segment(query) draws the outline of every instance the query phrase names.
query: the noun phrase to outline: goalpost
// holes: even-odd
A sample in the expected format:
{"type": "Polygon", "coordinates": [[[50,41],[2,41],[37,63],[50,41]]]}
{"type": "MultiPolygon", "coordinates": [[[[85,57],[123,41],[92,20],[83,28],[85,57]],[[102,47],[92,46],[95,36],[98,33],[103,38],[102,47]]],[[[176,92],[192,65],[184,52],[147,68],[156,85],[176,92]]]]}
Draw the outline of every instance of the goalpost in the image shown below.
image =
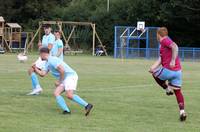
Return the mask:
{"type": "Polygon", "coordinates": [[[157,40],[156,33],[158,27],[145,27],[145,23],[140,21],[138,23],[137,21],[137,26],[115,26],[115,30],[114,54],[114,58],[123,58],[121,59],[130,58],[138,58],[143,57],[147,59],[157,57],[159,52],[158,51],[159,45],[157,40]]]}
{"type": "Polygon", "coordinates": [[[76,34],[80,35],[82,40],[85,37],[89,38],[88,39],[92,40],[92,53],[93,57],[95,54],[96,42],[96,38],[97,40],[97,41],[104,52],[106,56],[108,55],[104,45],[103,44],[97,32],[96,31],[96,26],[94,23],[90,22],[82,22],[64,21],[41,21],[40,23],[39,21],[39,26],[34,35],[32,39],[29,44],[28,44],[26,49],[28,50],[32,45],[33,47],[33,43],[37,36],[38,36],[38,39],[41,40],[41,33],[42,25],[46,24],[50,24],[52,26],[57,27],[57,29],[61,32],[64,43],[64,47],[70,52],[74,52],[75,53],[80,51],[74,50],[72,48],[72,44],[69,42],[74,40],[75,41],[77,37],[76,34]],[[92,32],[91,36],[86,34],[90,31],[91,32],[92,32]],[[83,36],[83,35],[87,35],[88,36],[83,36]]]}

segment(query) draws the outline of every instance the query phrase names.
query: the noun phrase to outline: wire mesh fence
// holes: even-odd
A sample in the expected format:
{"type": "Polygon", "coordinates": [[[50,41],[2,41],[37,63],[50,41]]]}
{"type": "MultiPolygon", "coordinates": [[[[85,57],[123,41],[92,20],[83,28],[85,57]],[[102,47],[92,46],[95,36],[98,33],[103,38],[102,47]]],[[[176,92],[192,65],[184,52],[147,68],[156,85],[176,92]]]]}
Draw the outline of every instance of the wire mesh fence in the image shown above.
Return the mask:
{"type": "MultiPolygon", "coordinates": [[[[122,58],[126,59],[131,58],[142,58],[151,59],[158,58],[159,56],[159,44],[156,37],[156,31],[158,27],[146,27],[146,31],[143,36],[139,37],[138,38],[137,33],[138,32],[134,32],[136,35],[133,36],[132,33],[136,27],[122,26],[117,26],[116,25],[115,30],[114,51],[114,58],[122,58]]],[[[179,56],[183,62],[185,60],[196,61],[200,61],[200,48],[184,47],[179,47],[179,56]]]]}

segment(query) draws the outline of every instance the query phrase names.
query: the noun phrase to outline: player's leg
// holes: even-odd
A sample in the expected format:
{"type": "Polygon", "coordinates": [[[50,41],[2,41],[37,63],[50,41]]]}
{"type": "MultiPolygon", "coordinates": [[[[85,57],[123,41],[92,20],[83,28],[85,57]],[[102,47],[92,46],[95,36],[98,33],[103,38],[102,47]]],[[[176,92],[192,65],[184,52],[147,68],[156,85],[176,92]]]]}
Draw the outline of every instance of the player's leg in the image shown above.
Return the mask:
{"type": "Polygon", "coordinates": [[[86,102],[86,101],[76,94],[74,94],[74,90],[76,90],[78,78],[78,76],[70,76],[72,77],[67,77],[64,81],[64,82],[66,93],[67,98],[68,98],[79,104],[80,106],[84,107],[86,111],[85,115],[87,116],[90,112],[93,107],[93,105],[86,102]]]}
{"type": "Polygon", "coordinates": [[[77,103],[81,106],[85,107],[89,104],[87,102],[80,97],[78,95],[74,94],[73,90],[67,90],[66,95],[68,99],[72,100],[77,103]]]}
{"type": "Polygon", "coordinates": [[[62,92],[64,92],[64,85],[61,85],[57,86],[54,92],[54,95],[56,99],[56,101],[59,106],[63,111],[63,114],[70,114],[70,111],[64,99],[61,95],[62,92]]]}
{"type": "Polygon", "coordinates": [[[185,121],[187,116],[184,108],[185,106],[184,100],[184,96],[183,96],[181,88],[173,87],[175,86],[170,86],[173,90],[174,88],[174,91],[178,105],[180,112],[180,121],[185,121]]]}
{"type": "Polygon", "coordinates": [[[67,90],[66,95],[68,99],[72,100],[81,106],[85,108],[86,111],[85,116],[87,116],[90,112],[93,107],[93,105],[86,102],[86,101],[76,94],[74,94],[73,90],[67,90]]]}
{"type": "Polygon", "coordinates": [[[164,89],[165,89],[169,86],[167,85],[165,80],[162,80],[157,77],[153,75],[153,77],[157,83],[159,85],[164,89]]]}
{"type": "Polygon", "coordinates": [[[153,77],[159,86],[161,86],[165,91],[166,89],[166,94],[169,95],[173,95],[173,91],[168,86],[166,82],[168,80],[169,76],[168,74],[169,74],[168,70],[164,68],[161,68],[157,69],[153,74],[152,73],[153,77]]]}
{"type": "Polygon", "coordinates": [[[28,70],[29,77],[30,76],[32,84],[32,92],[31,92],[27,95],[36,95],[40,93],[41,91],[42,93],[42,89],[40,85],[38,77],[34,71],[32,67],[28,70]]]}
{"type": "Polygon", "coordinates": [[[185,121],[187,116],[185,111],[184,108],[185,104],[184,103],[184,97],[182,93],[181,87],[182,83],[182,75],[181,71],[175,71],[174,74],[173,79],[170,80],[169,85],[173,90],[174,88],[174,91],[176,98],[179,108],[180,112],[180,119],[181,121],[185,121]]]}
{"type": "MultiPolygon", "coordinates": [[[[32,67],[31,67],[28,72],[30,77],[31,77],[32,85],[32,90],[33,88],[32,92],[31,92],[28,94],[26,95],[37,95],[41,93],[42,91],[41,85],[40,85],[38,77],[34,71],[32,67]]],[[[41,61],[43,60],[39,57],[35,62],[34,64],[37,68],[42,69],[45,67],[46,61],[41,61]]]]}

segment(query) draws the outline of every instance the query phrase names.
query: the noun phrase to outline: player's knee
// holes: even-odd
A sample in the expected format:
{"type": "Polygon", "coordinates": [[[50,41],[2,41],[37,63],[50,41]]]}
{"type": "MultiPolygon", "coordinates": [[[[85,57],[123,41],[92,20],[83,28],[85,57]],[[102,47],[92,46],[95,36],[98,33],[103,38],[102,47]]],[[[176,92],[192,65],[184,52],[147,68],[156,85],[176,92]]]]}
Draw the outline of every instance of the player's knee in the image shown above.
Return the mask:
{"type": "Polygon", "coordinates": [[[158,84],[164,89],[165,89],[169,86],[167,85],[165,80],[162,80],[157,77],[153,76],[153,77],[157,83],[158,84]]]}
{"type": "Polygon", "coordinates": [[[71,93],[67,93],[66,95],[68,99],[72,99],[73,98],[73,94],[71,93]]]}

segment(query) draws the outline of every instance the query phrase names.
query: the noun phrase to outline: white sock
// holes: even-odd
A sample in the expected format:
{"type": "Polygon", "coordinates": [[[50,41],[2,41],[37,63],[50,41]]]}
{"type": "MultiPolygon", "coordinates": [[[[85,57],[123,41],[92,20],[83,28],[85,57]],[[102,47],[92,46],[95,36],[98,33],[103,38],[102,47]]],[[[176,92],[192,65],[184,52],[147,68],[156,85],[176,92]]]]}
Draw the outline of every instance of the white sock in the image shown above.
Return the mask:
{"type": "Polygon", "coordinates": [[[170,92],[172,90],[170,88],[166,88],[166,92],[170,92]]]}
{"type": "Polygon", "coordinates": [[[40,85],[38,85],[37,84],[36,89],[42,89],[40,85]]]}
{"type": "Polygon", "coordinates": [[[186,112],[183,110],[185,109],[181,110],[180,111],[180,115],[186,112]]]}

